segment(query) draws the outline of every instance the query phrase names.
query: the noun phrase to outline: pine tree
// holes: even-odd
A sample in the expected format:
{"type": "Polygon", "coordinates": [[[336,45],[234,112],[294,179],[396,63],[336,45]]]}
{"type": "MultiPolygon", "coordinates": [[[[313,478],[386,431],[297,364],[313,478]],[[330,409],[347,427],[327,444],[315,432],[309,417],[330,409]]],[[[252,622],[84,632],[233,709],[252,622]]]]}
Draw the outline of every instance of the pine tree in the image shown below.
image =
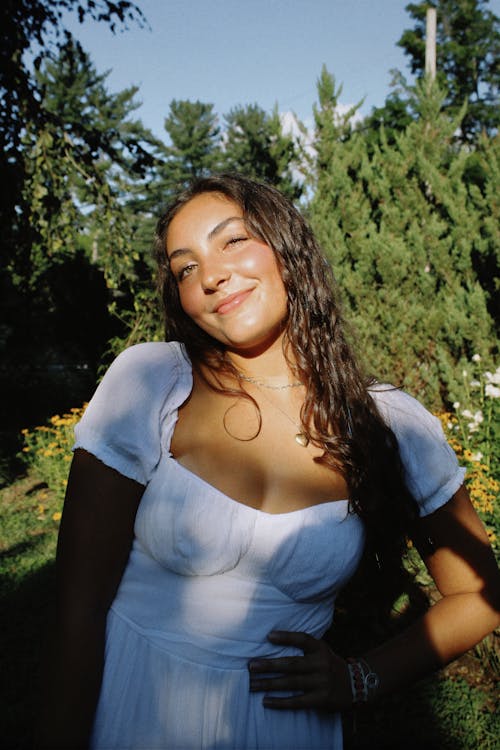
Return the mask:
{"type": "Polygon", "coordinates": [[[258,104],[234,107],[225,117],[226,126],[223,165],[229,171],[241,172],[247,176],[267,182],[277,187],[292,199],[298,199],[301,194],[301,187],[292,172],[297,163],[297,150],[292,136],[284,133],[276,106],[269,116],[258,104]]]}
{"type": "Polygon", "coordinates": [[[487,295],[479,283],[473,261],[478,245],[485,206],[481,210],[471,201],[466,181],[469,152],[454,145],[454,133],[460,121],[442,114],[444,92],[426,82],[419,85],[415,103],[418,118],[390,145],[381,133],[380,143],[370,154],[360,133],[350,134],[335,124],[335,98],[332,87],[326,91],[324,80],[319,90],[320,106],[316,113],[318,166],[317,187],[310,208],[312,222],[331,259],[359,340],[359,346],[371,369],[379,378],[402,385],[425,399],[429,405],[438,404],[444,391],[456,395],[460,386],[462,364],[475,352],[487,357],[494,341],[492,323],[487,307],[487,295]]]}
{"type": "Polygon", "coordinates": [[[213,109],[213,104],[204,103],[199,101],[192,102],[187,100],[173,100],[170,105],[170,110],[165,122],[165,128],[172,144],[166,150],[167,160],[164,167],[162,177],[165,184],[164,189],[168,192],[177,192],[188,184],[192,180],[207,174],[216,168],[219,161],[219,149],[220,129],[217,122],[217,117],[213,109]]]}
{"type": "Polygon", "coordinates": [[[105,84],[108,73],[98,74],[89,57],[78,44],[70,40],[61,50],[59,58],[53,61],[49,59],[36,76],[45,116],[43,127],[27,126],[22,140],[26,176],[23,195],[29,213],[31,236],[30,252],[11,257],[10,267],[18,283],[33,290],[39,277],[53,264],[73,255],[85,236],[93,247],[94,260],[99,259],[111,286],[118,284],[121,277],[134,275],[129,222],[124,205],[130,186],[144,179],[153,166],[152,149],[155,143],[153,136],[137,121],[130,118],[138,105],[135,100],[137,89],[133,88],[114,94],[108,91],[105,84]]]}

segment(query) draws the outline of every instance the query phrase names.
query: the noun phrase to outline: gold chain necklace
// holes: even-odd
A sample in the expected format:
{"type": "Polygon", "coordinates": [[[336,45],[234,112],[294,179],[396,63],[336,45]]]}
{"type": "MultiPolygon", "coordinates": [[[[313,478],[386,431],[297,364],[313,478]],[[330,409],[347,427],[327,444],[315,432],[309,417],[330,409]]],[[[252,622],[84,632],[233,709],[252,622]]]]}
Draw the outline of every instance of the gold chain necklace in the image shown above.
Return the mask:
{"type": "Polygon", "coordinates": [[[295,428],[299,430],[294,436],[295,442],[302,447],[306,448],[309,444],[310,441],[308,437],[301,428],[301,425],[294,420],[278,405],[273,402],[266,394],[261,388],[257,382],[253,381],[253,384],[258,388],[262,395],[265,399],[273,408],[281,413],[295,428]]]}
{"type": "Polygon", "coordinates": [[[239,378],[244,381],[255,385],[259,388],[265,388],[275,390],[281,390],[298,387],[303,384],[299,381],[282,385],[277,385],[269,384],[264,382],[239,373],[239,378]]]}

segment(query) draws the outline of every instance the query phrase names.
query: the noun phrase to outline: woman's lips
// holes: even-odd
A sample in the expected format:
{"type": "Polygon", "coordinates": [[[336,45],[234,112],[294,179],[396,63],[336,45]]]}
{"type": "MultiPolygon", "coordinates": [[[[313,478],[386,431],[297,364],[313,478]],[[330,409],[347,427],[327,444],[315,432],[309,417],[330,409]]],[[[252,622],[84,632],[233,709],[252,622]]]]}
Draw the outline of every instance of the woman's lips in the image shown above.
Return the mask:
{"type": "Polygon", "coordinates": [[[225,314],[231,311],[237,307],[244,302],[253,291],[253,288],[246,290],[237,292],[226,297],[219,302],[213,311],[219,314],[225,314]]]}

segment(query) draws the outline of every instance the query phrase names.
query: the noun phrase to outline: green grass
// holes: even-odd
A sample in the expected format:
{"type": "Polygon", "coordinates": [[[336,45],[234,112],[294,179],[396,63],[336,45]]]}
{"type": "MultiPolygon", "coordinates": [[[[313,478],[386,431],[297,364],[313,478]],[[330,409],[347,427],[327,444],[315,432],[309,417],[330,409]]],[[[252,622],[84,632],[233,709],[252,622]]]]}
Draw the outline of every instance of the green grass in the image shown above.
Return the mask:
{"type": "Polygon", "coordinates": [[[58,524],[52,517],[59,505],[43,483],[31,475],[0,491],[0,599],[2,650],[2,667],[1,674],[3,717],[1,746],[13,750],[22,750],[31,747],[33,722],[38,696],[39,664],[47,627],[49,609],[54,596],[54,561],[58,524]]]}

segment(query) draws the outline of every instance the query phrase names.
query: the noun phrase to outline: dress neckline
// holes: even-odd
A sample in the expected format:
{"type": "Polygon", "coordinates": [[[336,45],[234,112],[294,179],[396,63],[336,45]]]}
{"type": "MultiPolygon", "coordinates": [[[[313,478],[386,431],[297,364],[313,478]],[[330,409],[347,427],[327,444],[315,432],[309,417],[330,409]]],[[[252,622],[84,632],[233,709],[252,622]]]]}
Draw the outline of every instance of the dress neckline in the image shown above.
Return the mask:
{"type": "Polygon", "coordinates": [[[180,390],[172,413],[173,419],[169,426],[168,445],[168,459],[186,475],[229,504],[255,514],[268,518],[306,514],[313,509],[335,508],[344,509],[345,516],[348,512],[349,499],[342,499],[326,501],[282,513],[270,513],[246,504],[231,497],[191,470],[181,464],[172,454],[170,450],[170,444],[177,420],[180,406],[190,395],[193,385],[192,365],[184,345],[180,344],[175,351],[179,365],[185,377],[184,388],[180,390]]]}
{"type": "Polygon", "coordinates": [[[233,506],[237,506],[245,511],[270,518],[277,517],[275,518],[305,514],[315,509],[317,510],[327,508],[343,509],[343,514],[346,515],[346,507],[349,503],[349,499],[342,499],[326,501],[280,513],[272,513],[259,509],[237,500],[228,495],[194,472],[181,464],[171,453],[168,453],[168,460],[194,481],[195,481],[214,494],[233,506]]]}

